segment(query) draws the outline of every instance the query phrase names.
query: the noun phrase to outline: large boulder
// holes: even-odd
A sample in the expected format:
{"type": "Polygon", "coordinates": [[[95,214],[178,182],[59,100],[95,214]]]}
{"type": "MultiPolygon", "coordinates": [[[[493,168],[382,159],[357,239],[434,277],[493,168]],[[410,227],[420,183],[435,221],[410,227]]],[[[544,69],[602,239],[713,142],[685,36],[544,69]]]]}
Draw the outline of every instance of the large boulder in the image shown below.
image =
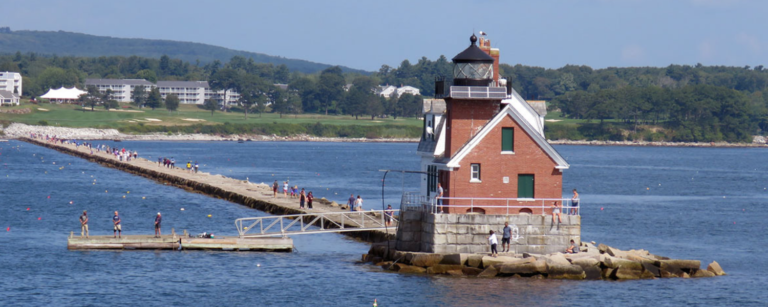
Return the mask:
{"type": "Polygon", "coordinates": [[[488,267],[494,265],[512,264],[521,263],[529,263],[534,261],[533,258],[518,258],[506,256],[500,256],[496,257],[484,256],[482,259],[482,263],[484,267],[488,267]]]}
{"type": "Polygon", "coordinates": [[[398,272],[401,273],[425,273],[426,269],[421,267],[403,264],[398,263],[392,267],[396,267],[398,272]]]}
{"type": "Polygon", "coordinates": [[[442,261],[443,256],[439,254],[428,254],[415,254],[411,260],[411,265],[423,267],[430,267],[434,266],[438,264],[442,261]]]}
{"type": "Polygon", "coordinates": [[[676,278],[681,277],[682,274],[685,274],[681,271],[678,271],[681,273],[677,274],[665,270],[663,269],[659,269],[661,278],[676,278]]]}
{"type": "Polygon", "coordinates": [[[658,267],[650,263],[642,263],[643,269],[651,274],[655,277],[661,277],[660,270],[658,267]]]}
{"type": "Polygon", "coordinates": [[[581,280],[586,278],[586,274],[580,265],[564,265],[554,264],[552,265],[548,265],[548,278],[553,279],[560,279],[581,280]]]}
{"type": "Polygon", "coordinates": [[[716,274],[707,270],[698,269],[696,270],[691,274],[691,277],[697,278],[704,277],[712,277],[716,276],[716,274]]]}
{"type": "Polygon", "coordinates": [[[548,265],[557,265],[566,266],[571,265],[571,262],[566,259],[563,255],[564,254],[556,253],[543,257],[546,261],[548,265]]]}
{"type": "Polygon", "coordinates": [[[462,270],[463,274],[469,276],[476,276],[482,273],[484,270],[482,269],[470,267],[463,267],[462,270]]]}
{"type": "Polygon", "coordinates": [[[462,255],[463,254],[444,254],[440,262],[440,264],[456,265],[463,265],[465,260],[466,260],[466,254],[462,255]]]}
{"type": "Polygon", "coordinates": [[[641,279],[642,270],[636,270],[631,268],[619,266],[612,271],[609,278],[621,280],[626,280],[641,279]]]}
{"type": "Polygon", "coordinates": [[[719,264],[715,261],[714,261],[708,265],[707,270],[708,271],[718,276],[726,275],[726,274],[719,264]]]}
{"type": "Polygon", "coordinates": [[[534,262],[528,262],[508,263],[498,266],[499,270],[498,271],[500,275],[510,276],[516,274],[523,276],[529,276],[533,275],[547,272],[547,265],[545,260],[541,260],[534,262]]]}
{"type": "Polygon", "coordinates": [[[484,278],[495,277],[498,273],[499,272],[498,269],[494,266],[490,266],[485,269],[479,274],[476,276],[481,277],[486,277],[484,278]]]}
{"type": "Polygon", "coordinates": [[[600,253],[606,253],[607,249],[610,248],[610,247],[606,245],[601,243],[601,244],[598,245],[598,249],[600,253]]]}
{"type": "Polygon", "coordinates": [[[598,266],[599,265],[599,261],[593,258],[589,257],[583,257],[585,258],[581,258],[573,259],[571,262],[572,264],[581,266],[583,268],[587,267],[598,266]]]}
{"type": "Polygon", "coordinates": [[[425,271],[429,274],[449,274],[449,271],[457,271],[461,272],[463,267],[464,266],[458,265],[450,265],[436,264],[436,265],[428,267],[425,271]]]}
{"type": "Polygon", "coordinates": [[[598,280],[602,279],[602,272],[599,266],[589,266],[587,267],[582,267],[585,273],[585,279],[590,280],[598,280]]]}
{"type": "Polygon", "coordinates": [[[603,264],[607,267],[615,269],[619,267],[624,267],[625,269],[629,269],[638,271],[642,271],[642,264],[639,262],[608,256],[606,256],[603,264]]]}
{"type": "Polygon", "coordinates": [[[470,267],[479,268],[483,268],[483,256],[481,255],[469,255],[466,262],[466,265],[470,267]]]}
{"type": "Polygon", "coordinates": [[[678,268],[684,271],[689,272],[692,270],[699,269],[701,265],[700,260],[689,260],[673,259],[668,260],[659,260],[660,266],[663,269],[667,269],[664,267],[669,267],[673,266],[678,268]]]}

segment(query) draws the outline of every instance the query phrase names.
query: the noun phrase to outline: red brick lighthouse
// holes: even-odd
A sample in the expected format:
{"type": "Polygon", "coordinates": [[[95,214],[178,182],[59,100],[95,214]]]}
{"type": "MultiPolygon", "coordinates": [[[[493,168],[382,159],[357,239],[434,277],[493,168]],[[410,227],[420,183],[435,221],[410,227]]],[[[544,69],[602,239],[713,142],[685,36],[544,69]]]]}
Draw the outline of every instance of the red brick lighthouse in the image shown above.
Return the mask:
{"type": "Polygon", "coordinates": [[[562,171],[570,166],[547,142],[543,133],[545,106],[525,102],[498,74],[499,50],[490,47],[490,40],[482,38],[478,47],[476,35],[470,37],[471,45],[452,59],[454,64],[453,84],[449,85],[443,81],[437,81],[436,88],[438,98],[425,100],[425,130],[419,148],[424,174],[421,194],[433,199],[439,193],[438,182],[443,189],[442,211],[449,213],[480,213],[491,214],[542,213],[542,208],[549,209],[553,202],[562,198],[562,171]]]}
{"type": "Polygon", "coordinates": [[[527,102],[503,79],[498,76],[499,49],[491,48],[490,41],[486,39],[471,35],[470,46],[453,58],[454,67],[452,83],[442,78],[436,80],[436,98],[423,100],[424,129],[417,151],[421,158],[421,191],[404,193],[401,204],[401,217],[397,232],[396,250],[435,253],[482,253],[488,251],[488,234],[490,230],[501,231],[507,222],[512,229],[511,252],[542,254],[566,250],[570,240],[580,241],[580,216],[563,214],[561,223],[553,224],[550,217],[555,205],[568,207],[570,199],[563,199],[562,172],[570,167],[563,157],[544,139],[544,118],[547,109],[543,102],[527,102]]]}

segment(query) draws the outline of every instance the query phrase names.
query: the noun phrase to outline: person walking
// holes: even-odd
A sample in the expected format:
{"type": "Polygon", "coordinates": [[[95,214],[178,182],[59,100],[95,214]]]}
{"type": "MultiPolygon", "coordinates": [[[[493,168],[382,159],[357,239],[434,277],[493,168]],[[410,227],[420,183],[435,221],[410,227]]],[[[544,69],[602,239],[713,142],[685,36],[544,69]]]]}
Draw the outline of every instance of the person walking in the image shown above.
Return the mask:
{"type": "Polygon", "coordinates": [[[113,238],[117,232],[119,238],[121,238],[121,231],[122,233],[121,224],[121,219],[118,213],[118,211],[115,211],[114,214],[113,219],[112,217],[114,227],[113,228],[113,238]]]}
{"type": "Polygon", "coordinates": [[[306,198],[305,192],[304,188],[302,188],[300,194],[299,199],[300,197],[300,209],[304,209],[306,198]]]}
{"type": "Polygon", "coordinates": [[[359,194],[355,202],[355,211],[363,211],[363,200],[359,194]]]}
{"type": "Polygon", "coordinates": [[[159,238],[161,235],[161,227],[162,217],[160,212],[157,213],[154,223],[155,237],[155,238],[159,238]]]}
{"type": "Polygon", "coordinates": [[[438,183],[437,188],[437,193],[436,197],[438,209],[438,213],[444,213],[442,205],[443,205],[443,201],[442,199],[444,192],[444,191],[440,183],[438,183]]]}
{"type": "Polygon", "coordinates": [[[552,224],[556,223],[555,222],[555,216],[557,215],[559,223],[562,223],[561,212],[561,208],[562,207],[558,206],[558,202],[555,201],[553,204],[552,209],[552,224]]]}
{"type": "Polygon", "coordinates": [[[82,214],[79,219],[80,219],[81,227],[81,237],[85,236],[87,238],[89,237],[88,222],[88,218],[86,210],[84,210],[82,214]]]}
{"type": "Polygon", "coordinates": [[[511,236],[511,227],[510,227],[508,222],[505,222],[505,225],[503,229],[502,242],[502,252],[509,252],[511,236]],[[505,243],[506,245],[506,250],[505,247],[505,243]]]}
{"type": "Polygon", "coordinates": [[[394,213],[393,209],[391,205],[388,205],[387,209],[385,210],[384,219],[385,217],[385,222],[387,226],[392,226],[393,215],[394,213]]]}
{"type": "Polygon", "coordinates": [[[313,210],[313,201],[314,197],[313,196],[312,191],[308,191],[310,192],[307,195],[307,206],[308,210],[313,210]]]}
{"type": "Polygon", "coordinates": [[[283,188],[284,197],[288,198],[288,182],[286,181],[284,181],[283,188]]]}
{"type": "Polygon", "coordinates": [[[573,196],[571,200],[571,204],[570,215],[578,215],[578,213],[579,207],[578,209],[579,203],[579,195],[576,189],[573,189],[573,196]]]}
{"type": "Polygon", "coordinates": [[[355,211],[356,199],[354,196],[354,194],[350,194],[350,196],[347,204],[350,210],[351,211],[355,211]]]}
{"type": "Polygon", "coordinates": [[[187,171],[191,173],[192,171],[192,166],[191,161],[187,161],[189,162],[186,165],[187,171]]]}
{"type": "Polygon", "coordinates": [[[492,230],[490,230],[490,234],[489,238],[488,238],[491,249],[492,257],[496,257],[498,256],[497,247],[498,242],[494,231],[492,230]]]}
{"type": "Polygon", "coordinates": [[[195,161],[194,166],[194,173],[198,173],[199,167],[199,165],[197,161],[195,161]]]}
{"type": "Polygon", "coordinates": [[[272,187],[273,191],[273,198],[276,198],[276,196],[278,188],[279,185],[277,180],[275,180],[272,187]]]}

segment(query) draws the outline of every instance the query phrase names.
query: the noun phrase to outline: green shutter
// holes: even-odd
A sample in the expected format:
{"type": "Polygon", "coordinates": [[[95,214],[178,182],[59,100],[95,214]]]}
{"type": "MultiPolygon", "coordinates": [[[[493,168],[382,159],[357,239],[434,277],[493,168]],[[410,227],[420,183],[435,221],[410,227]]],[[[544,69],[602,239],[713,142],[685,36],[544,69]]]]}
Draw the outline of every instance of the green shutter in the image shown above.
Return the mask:
{"type": "Polygon", "coordinates": [[[514,128],[502,128],[502,151],[514,151],[514,128]]]}
{"type": "Polygon", "coordinates": [[[534,175],[527,175],[519,174],[518,177],[518,198],[534,198],[534,175]]]}

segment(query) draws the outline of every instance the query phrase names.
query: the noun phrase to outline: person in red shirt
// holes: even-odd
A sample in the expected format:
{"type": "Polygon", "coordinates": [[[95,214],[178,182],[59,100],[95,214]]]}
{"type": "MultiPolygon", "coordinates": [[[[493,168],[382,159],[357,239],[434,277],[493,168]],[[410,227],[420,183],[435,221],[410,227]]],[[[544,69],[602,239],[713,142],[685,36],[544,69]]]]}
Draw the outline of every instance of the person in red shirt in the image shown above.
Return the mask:
{"type": "Polygon", "coordinates": [[[313,200],[313,195],[311,191],[309,191],[309,193],[307,195],[307,208],[310,210],[314,209],[313,208],[313,204],[312,206],[313,200]]]}

